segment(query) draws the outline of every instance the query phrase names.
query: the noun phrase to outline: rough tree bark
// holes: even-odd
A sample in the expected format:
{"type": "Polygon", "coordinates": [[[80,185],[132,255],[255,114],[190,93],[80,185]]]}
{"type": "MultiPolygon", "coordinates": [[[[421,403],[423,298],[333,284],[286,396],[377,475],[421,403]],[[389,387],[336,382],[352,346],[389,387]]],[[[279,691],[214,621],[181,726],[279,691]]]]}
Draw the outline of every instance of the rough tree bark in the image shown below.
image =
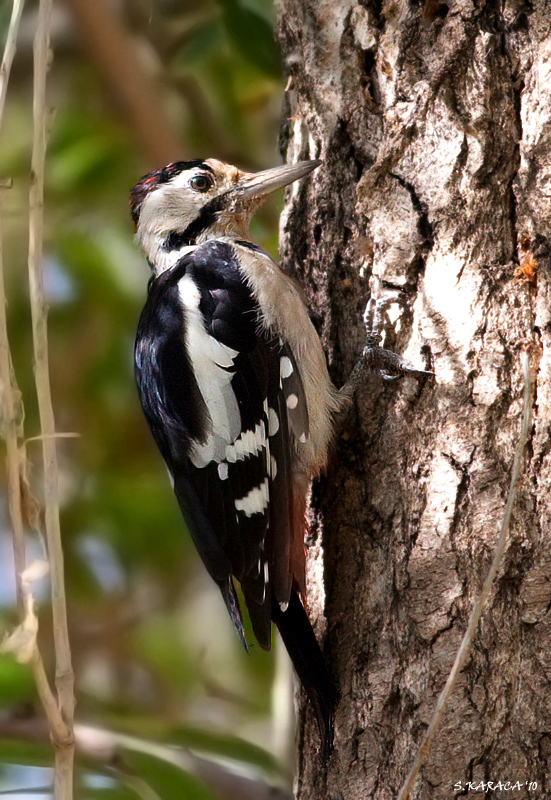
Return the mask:
{"type": "Polygon", "coordinates": [[[316,754],[318,738],[311,712],[300,703],[299,798],[395,798],[409,769],[456,654],[474,600],[487,573],[501,520],[522,412],[521,349],[530,348],[535,413],[504,562],[471,651],[412,797],[448,800],[454,796],[540,798],[551,793],[551,590],[550,289],[551,183],[551,3],[540,0],[281,0],[278,34],[289,75],[282,146],[287,161],[320,156],[325,164],[288,197],[282,228],[284,264],[301,279],[318,319],[336,384],[343,383],[363,345],[362,313],[372,285],[403,289],[408,299],[386,341],[416,365],[435,369],[436,381],[419,384],[410,378],[388,385],[374,375],[358,394],[351,420],[338,441],[327,477],[314,489],[309,562],[309,605],[343,696],[337,713],[335,750],[324,775],[316,754]],[[512,789],[481,794],[480,781],[520,782],[512,789]],[[468,780],[478,785],[478,791],[464,789],[468,780]]]}

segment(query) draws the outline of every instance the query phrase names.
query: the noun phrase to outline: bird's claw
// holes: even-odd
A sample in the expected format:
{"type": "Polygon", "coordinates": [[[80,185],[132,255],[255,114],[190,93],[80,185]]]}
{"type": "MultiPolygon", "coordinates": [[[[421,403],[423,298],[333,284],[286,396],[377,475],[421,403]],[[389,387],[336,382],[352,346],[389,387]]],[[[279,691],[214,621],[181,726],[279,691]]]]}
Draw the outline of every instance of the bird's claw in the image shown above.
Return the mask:
{"type": "Polygon", "coordinates": [[[435,376],[433,371],[418,369],[394,352],[380,347],[379,345],[374,345],[368,342],[363,351],[362,358],[365,362],[366,366],[369,370],[378,372],[384,381],[392,381],[397,380],[409,375],[417,379],[421,379],[435,376]]]}

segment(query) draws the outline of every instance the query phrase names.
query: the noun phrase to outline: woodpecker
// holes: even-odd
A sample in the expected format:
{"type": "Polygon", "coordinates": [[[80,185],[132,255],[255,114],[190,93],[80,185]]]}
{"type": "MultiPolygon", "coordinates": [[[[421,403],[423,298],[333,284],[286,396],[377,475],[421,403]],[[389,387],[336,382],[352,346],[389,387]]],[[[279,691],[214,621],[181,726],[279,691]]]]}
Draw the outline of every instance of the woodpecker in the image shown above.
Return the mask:
{"type": "MultiPolygon", "coordinates": [[[[307,175],[322,162],[305,161],[251,174],[214,159],[175,162],[146,175],[131,189],[130,206],[136,241],[152,270],[147,299],[139,323],[135,346],[135,374],[144,415],[167,466],[183,517],[206,569],[218,585],[240,640],[248,649],[234,580],[239,581],[257,642],[270,650],[272,620],[277,626],[316,715],[320,730],[322,755],[326,758],[332,748],[334,711],[339,697],[303,605],[306,593],[305,566],[306,502],[312,479],[324,470],[337,419],[348,401],[350,386],[338,392],[329,377],[324,353],[300,288],[249,235],[250,219],[266,195],[307,175]]],[[[371,340],[353,380],[366,368],[388,364],[395,374],[411,370],[394,355],[375,346],[380,334],[371,332],[371,340]]]]}
{"type": "Polygon", "coordinates": [[[170,473],[174,491],[190,534],[209,574],[218,585],[241,642],[247,647],[234,579],[239,581],[257,642],[266,650],[271,647],[271,622],[275,622],[317,716],[324,754],[331,750],[337,692],[303,606],[306,593],[305,564],[306,503],[311,481],[324,469],[336,419],[345,402],[329,378],[324,353],[299,286],[249,236],[250,219],[266,195],[309,174],[321,161],[306,161],[250,174],[214,159],[175,162],[146,175],[131,189],[130,206],[136,241],[152,270],[147,299],[140,319],[135,346],[135,373],[143,412],[170,473]]]}

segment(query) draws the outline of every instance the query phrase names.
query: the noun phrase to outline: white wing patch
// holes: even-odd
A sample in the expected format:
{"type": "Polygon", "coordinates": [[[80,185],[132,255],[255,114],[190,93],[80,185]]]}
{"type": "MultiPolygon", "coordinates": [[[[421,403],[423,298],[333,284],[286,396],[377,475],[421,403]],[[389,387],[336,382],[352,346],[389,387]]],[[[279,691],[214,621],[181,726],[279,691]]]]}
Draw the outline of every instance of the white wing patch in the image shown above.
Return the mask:
{"type": "Polygon", "coordinates": [[[188,454],[195,467],[203,467],[213,460],[220,462],[225,458],[227,444],[237,439],[241,429],[241,418],[236,398],[231,385],[233,373],[229,371],[238,352],[209,335],[204,325],[203,317],[199,308],[200,292],[191,276],[186,275],[178,282],[178,287],[180,299],[186,310],[187,325],[185,335],[185,342],[189,358],[200,390],[211,418],[211,426],[205,443],[195,443],[188,454]]]}
{"type": "Polygon", "coordinates": [[[254,431],[250,430],[242,433],[233,443],[226,446],[225,451],[225,457],[228,462],[234,463],[238,460],[243,460],[248,457],[258,455],[267,445],[266,428],[262,419],[256,426],[254,431]]]}
{"type": "Polygon", "coordinates": [[[279,429],[279,419],[275,410],[270,407],[268,410],[268,422],[269,426],[268,435],[273,437],[279,429]]]}
{"type": "Polygon", "coordinates": [[[283,356],[280,360],[280,374],[283,379],[289,378],[293,371],[293,366],[291,361],[288,356],[283,356]]]}
{"type": "MultiPolygon", "coordinates": [[[[218,462],[218,475],[221,480],[228,479],[228,465],[258,455],[263,451],[269,456],[266,426],[263,420],[257,423],[254,430],[242,431],[240,411],[231,383],[234,374],[231,369],[238,352],[217,340],[207,332],[199,306],[200,292],[191,275],[185,275],[178,283],[179,297],[186,310],[187,323],[185,344],[196,378],[198,386],[210,415],[210,428],[205,442],[194,442],[188,455],[194,466],[201,468],[213,461],[218,462]]],[[[235,508],[247,514],[247,509],[263,510],[259,499],[267,495],[267,488],[258,487],[238,502],[244,504],[242,508],[235,508]]]]}
{"type": "Polygon", "coordinates": [[[260,486],[254,488],[244,497],[234,501],[236,510],[242,512],[246,517],[250,517],[255,513],[262,513],[267,509],[269,502],[269,480],[267,477],[260,486]]]}

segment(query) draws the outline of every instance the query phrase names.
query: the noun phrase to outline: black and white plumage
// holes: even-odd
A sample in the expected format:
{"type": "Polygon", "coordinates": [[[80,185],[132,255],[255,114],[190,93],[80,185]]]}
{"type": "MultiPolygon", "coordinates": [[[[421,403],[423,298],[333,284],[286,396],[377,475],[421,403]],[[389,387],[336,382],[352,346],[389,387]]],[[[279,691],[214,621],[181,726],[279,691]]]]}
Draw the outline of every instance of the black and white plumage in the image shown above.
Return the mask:
{"type": "Polygon", "coordinates": [[[135,370],[143,411],[172,477],[176,497],[202,561],[220,589],[241,641],[247,647],[233,578],[239,580],[256,637],[263,648],[270,649],[272,620],[276,623],[317,715],[325,755],[331,747],[333,716],[337,694],[299,596],[305,597],[305,508],[311,479],[324,468],[336,415],[343,401],[330,382],[321,345],[298,287],[261,248],[249,241],[248,227],[251,216],[264,195],[309,173],[320,162],[304,162],[250,175],[215,160],[178,162],[145,176],[131,191],[131,209],[138,244],[153,269],[147,301],[140,320],[135,347],[135,370]]]}

